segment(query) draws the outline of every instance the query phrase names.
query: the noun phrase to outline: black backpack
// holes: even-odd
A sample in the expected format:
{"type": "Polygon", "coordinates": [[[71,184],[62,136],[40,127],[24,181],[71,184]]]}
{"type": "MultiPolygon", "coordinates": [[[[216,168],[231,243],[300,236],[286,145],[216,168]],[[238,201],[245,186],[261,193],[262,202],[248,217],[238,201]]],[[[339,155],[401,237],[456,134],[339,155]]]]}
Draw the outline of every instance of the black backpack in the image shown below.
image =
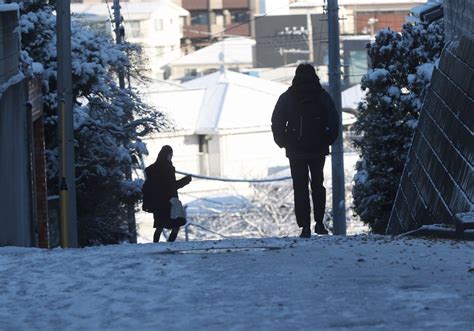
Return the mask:
{"type": "Polygon", "coordinates": [[[329,137],[328,111],[321,99],[323,94],[306,96],[300,99],[293,99],[293,105],[287,115],[287,125],[286,129],[288,138],[289,146],[296,150],[307,151],[313,151],[331,144],[329,137]]]}

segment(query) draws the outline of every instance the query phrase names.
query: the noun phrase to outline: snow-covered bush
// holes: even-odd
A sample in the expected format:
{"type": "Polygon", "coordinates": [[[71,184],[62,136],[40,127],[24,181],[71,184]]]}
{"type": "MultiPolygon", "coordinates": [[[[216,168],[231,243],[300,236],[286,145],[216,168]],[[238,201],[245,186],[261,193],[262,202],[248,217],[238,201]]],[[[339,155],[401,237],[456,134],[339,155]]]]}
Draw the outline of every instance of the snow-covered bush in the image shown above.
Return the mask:
{"type": "MultiPolygon", "coordinates": [[[[140,183],[131,179],[130,169],[137,165],[141,155],[148,153],[141,137],[160,128],[164,123],[163,116],[145,104],[136,90],[119,88],[116,76],[119,67],[126,67],[132,76],[139,78],[140,73],[132,60],[127,57],[127,53],[133,53],[132,59],[136,59],[140,51],[139,47],[130,45],[116,45],[109,37],[97,34],[77,22],[72,22],[72,63],[74,114],[74,127],[78,226],[80,245],[117,243],[127,239],[129,235],[127,211],[140,197],[140,183]]],[[[22,7],[20,26],[24,63],[32,65],[39,63],[43,66],[44,110],[48,188],[48,194],[58,194],[58,156],[56,79],[57,67],[56,42],[56,18],[53,13],[54,7],[42,4],[24,3],[22,7]]],[[[32,69],[25,65],[25,73],[31,73],[32,69]]]]}
{"type": "Polygon", "coordinates": [[[368,224],[374,233],[384,233],[406,158],[421,107],[425,89],[431,77],[432,70],[438,61],[444,44],[443,21],[439,20],[427,26],[420,24],[404,24],[401,34],[388,29],[380,30],[376,35],[375,41],[367,47],[371,67],[362,79],[362,88],[367,91],[366,98],[359,106],[355,129],[359,136],[354,142],[360,153],[362,159],[358,163],[354,180],[353,195],[354,209],[364,223],[368,224]]]}

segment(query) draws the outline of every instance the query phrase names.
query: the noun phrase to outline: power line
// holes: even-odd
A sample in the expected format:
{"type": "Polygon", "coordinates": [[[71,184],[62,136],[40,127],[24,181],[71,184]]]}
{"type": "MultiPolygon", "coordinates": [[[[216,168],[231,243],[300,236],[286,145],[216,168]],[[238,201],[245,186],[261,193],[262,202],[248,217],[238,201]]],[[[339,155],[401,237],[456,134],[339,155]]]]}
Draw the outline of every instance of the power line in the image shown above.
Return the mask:
{"type": "Polygon", "coordinates": [[[135,33],[132,27],[131,26],[131,22],[132,22],[130,14],[128,7],[127,2],[124,2],[126,11],[127,11],[128,19],[130,26],[130,28],[132,35],[133,38],[136,38],[135,33]]]}
{"type": "MultiPolygon", "coordinates": [[[[289,4],[277,8],[260,16],[254,17],[254,18],[247,21],[223,30],[217,33],[208,35],[210,39],[211,38],[224,34],[226,32],[236,28],[243,25],[251,23],[270,15],[270,14],[290,6],[290,4],[289,4]]],[[[163,65],[167,65],[187,55],[185,54],[173,61],[171,61],[163,65]]],[[[158,57],[164,55],[171,52],[167,51],[160,54],[157,54],[158,57]]],[[[182,49],[187,47],[190,45],[184,45],[179,48],[182,49]]],[[[211,43],[209,45],[213,44],[215,43],[211,43]]]]}

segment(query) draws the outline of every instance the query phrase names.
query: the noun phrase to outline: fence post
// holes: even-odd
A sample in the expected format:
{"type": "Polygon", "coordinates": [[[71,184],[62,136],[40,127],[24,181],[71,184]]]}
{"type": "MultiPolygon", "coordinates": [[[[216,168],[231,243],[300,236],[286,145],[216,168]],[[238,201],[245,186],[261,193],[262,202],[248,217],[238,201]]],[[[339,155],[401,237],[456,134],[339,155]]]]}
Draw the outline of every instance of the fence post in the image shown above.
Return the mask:
{"type": "Polygon", "coordinates": [[[188,206],[186,204],[184,207],[185,221],[186,219],[185,230],[185,241],[189,241],[189,236],[188,229],[189,225],[187,217],[187,210],[188,206]]]}

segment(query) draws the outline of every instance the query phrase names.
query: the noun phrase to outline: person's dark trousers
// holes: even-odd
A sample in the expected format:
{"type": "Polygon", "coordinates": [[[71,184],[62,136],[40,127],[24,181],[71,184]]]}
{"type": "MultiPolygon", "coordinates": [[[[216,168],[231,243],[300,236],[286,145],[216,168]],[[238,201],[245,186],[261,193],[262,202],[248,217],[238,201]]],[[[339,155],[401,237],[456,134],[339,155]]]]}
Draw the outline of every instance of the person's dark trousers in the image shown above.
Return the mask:
{"type": "Polygon", "coordinates": [[[153,242],[156,243],[158,243],[162,232],[163,230],[163,228],[159,227],[161,228],[156,228],[153,238],[153,242]]]}
{"type": "Polygon", "coordinates": [[[177,228],[172,228],[172,230],[168,238],[168,242],[174,242],[176,239],[179,231],[179,227],[175,227],[177,228]]]}
{"type": "Polygon", "coordinates": [[[311,213],[309,197],[309,173],[311,173],[311,188],[314,213],[314,218],[317,223],[322,223],[324,218],[326,199],[326,190],[323,184],[324,178],[323,172],[325,160],[325,156],[319,156],[311,159],[290,159],[290,168],[293,181],[295,212],[297,222],[299,227],[310,227],[311,223],[310,213],[311,213]]]}

